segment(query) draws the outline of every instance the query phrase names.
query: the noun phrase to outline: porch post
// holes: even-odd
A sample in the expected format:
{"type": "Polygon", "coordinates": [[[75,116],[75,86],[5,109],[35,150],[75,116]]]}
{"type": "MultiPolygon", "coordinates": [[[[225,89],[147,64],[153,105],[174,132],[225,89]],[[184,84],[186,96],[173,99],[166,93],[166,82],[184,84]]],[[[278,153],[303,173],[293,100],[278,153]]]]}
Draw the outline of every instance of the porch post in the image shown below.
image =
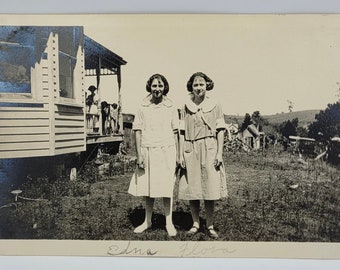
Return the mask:
{"type": "Polygon", "coordinates": [[[119,134],[123,134],[123,120],[122,109],[121,92],[121,68],[119,65],[117,69],[117,73],[118,91],[118,116],[119,130],[119,134]]]}
{"type": "Polygon", "coordinates": [[[98,100],[98,104],[97,106],[98,110],[97,125],[99,128],[99,134],[102,135],[103,133],[102,126],[102,122],[101,105],[100,81],[101,67],[101,58],[102,57],[98,56],[98,65],[96,68],[96,80],[97,86],[98,100]]]}

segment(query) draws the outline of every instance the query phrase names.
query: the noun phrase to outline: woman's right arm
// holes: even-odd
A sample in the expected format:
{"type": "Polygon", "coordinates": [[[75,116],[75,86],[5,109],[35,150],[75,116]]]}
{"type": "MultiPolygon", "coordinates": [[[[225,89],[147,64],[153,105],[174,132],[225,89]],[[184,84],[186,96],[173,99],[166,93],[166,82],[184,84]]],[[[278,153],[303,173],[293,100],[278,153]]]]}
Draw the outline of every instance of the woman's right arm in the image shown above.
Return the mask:
{"type": "Polygon", "coordinates": [[[144,169],[144,161],[141,152],[141,130],[136,130],[135,133],[135,141],[137,156],[137,166],[142,169],[144,169]]]}
{"type": "Polygon", "coordinates": [[[185,132],[185,120],[184,109],[183,107],[180,111],[180,117],[179,134],[179,161],[182,168],[184,168],[186,167],[184,157],[184,150],[185,132]]]}
{"type": "Polygon", "coordinates": [[[135,133],[135,142],[137,157],[137,166],[142,169],[144,168],[144,162],[141,151],[141,144],[143,125],[143,118],[144,118],[141,110],[139,109],[136,114],[135,117],[133,124],[133,129],[135,133]]]}
{"type": "Polygon", "coordinates": [[[186,167],[184,159],[184,132],[182,131],[180,131],[179,138],[179,161],[182,168],[185,168],[186,167]]]}

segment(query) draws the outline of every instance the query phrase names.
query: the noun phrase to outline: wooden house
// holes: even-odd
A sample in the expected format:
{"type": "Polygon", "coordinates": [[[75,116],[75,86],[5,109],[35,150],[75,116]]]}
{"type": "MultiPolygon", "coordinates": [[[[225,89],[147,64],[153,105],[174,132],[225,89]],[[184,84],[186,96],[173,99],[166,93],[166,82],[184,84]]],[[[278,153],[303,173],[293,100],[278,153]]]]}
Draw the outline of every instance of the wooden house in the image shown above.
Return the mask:
{"type": "Polygon", "coordinates": [[[226,135],[228,139],[228,140],[232,140],[237,137],[237,136],[239,129],[238,124],[234,123],[227,123],[226,126],[226,135]]]}
{"type": "MultiPolygon", "coordinates": [[[[64,155],[86,151],[88,145],[113,142],[120,142],[124,139],[122,133],[105,135],[101,127],[95,132],[89,132],[87,125],[88,114],[85,103],[85,94],[88,87],[85,83],[85,76],[95,76],[97,91],[100,99],[101,88],[100,81],[101,76],[112,75],[118,85],[119,108],[118,115],[121,131],[123,127],[122,120],[120,93],[121,83],[121,65],[125,65],[126,61],[121,57],[85,35],[82,27],[75,26],[67,27],[27,26],[0,26],[0,159],[32,157],[40,157],[64,155]]],[[[97,121],[101,121],[101,110],[99,101],[98,110],[97,121]]]]}
{"type": "Polygon", "coordinates": [[[260,148],[265,146],[265,135],[264,133],[259,131],[257,127],[253,124],[249,124],[247,128],[242,131],[239,131],[238,136],[239,139],[251,149],[260,149],[260,148]]]}

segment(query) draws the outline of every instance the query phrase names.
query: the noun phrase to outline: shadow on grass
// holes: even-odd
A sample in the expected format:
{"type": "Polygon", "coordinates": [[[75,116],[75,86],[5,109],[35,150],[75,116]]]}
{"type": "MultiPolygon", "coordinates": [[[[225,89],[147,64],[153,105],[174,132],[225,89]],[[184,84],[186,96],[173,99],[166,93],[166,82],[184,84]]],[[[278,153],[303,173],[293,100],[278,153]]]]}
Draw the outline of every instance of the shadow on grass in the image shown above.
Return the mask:
{"type": "MultiPolygon", "coordinates": [[[[177,230],[184,231],[188,231],[192,226],[192,218],[190,212],[185,212],[181,210],[173,211],[173,222],[177,230]]],[[[145,218],[145,209],[139,206],[134,208],[135,209],[130,208],[128,212],[128,217],[133,227],[136,227],[143,223],[145,218]]],[[[165,217],[163,213],[157,213],[153,212],[152,219],[152,230],[157,230],[161,229],[161,230],[165,229],[166,224],[165,217]]],[[[203,228],[206,220],[200,219],[200,227],[203,228]]]]}

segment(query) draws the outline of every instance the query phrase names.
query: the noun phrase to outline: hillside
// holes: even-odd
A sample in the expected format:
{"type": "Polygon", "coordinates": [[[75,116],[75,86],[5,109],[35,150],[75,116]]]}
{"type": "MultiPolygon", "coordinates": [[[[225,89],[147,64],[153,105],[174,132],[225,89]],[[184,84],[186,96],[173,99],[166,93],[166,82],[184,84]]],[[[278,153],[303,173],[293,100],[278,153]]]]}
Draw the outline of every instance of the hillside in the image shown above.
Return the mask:
{"type": "MultiPolygon", "coordinates": [[[[283,113],[272,115],[263,115],[263,117],[267,120],[268,120],[269,124],[279,124],[285,121],[291,120],[295,118],[299,118],[299,126],[303,126],[307,125],[315,120],[315,115],[321,111],[319,110],[303,110],[305,111],[300,111],[287,113],[283,113]]],[[[244,119],[244,114],[243,116],[229,115],[224,115],[224,116],[226,123],[236,123],[240,124],[242,123],[244,119]]]]}
{"type": "Polygon", "coordinates": [[[321,111],[319,110],[303,110],[305,111],[300,111],[288,113],[284,113],[272,115],[268,115],[262,116],[267,119],[270,124],[279,124],[285,121],[291,120],[295,118],[299,118],[299,125],[302,126],[309,124],[315,120],[315,115],[319,113],[321,111]]]}

